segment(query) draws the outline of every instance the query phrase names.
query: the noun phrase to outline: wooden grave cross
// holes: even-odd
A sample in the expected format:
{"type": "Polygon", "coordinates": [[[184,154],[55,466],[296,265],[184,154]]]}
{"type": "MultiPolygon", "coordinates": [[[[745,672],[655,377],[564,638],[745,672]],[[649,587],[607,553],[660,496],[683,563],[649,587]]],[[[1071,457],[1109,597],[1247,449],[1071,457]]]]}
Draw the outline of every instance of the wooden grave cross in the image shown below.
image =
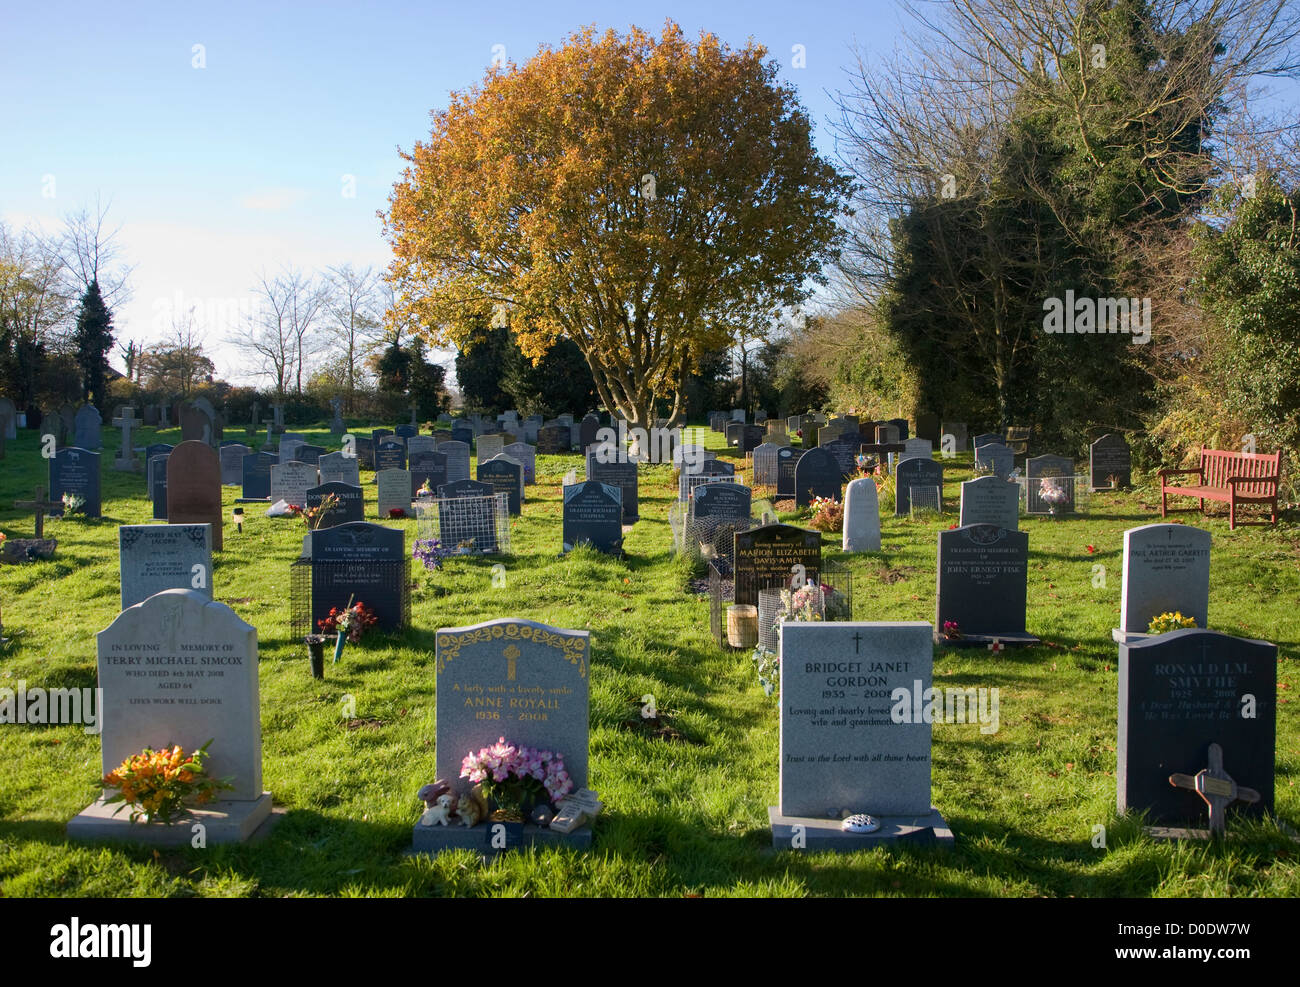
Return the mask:
{"type": "Polygon", "coordinates": [[[45,512],[61,506],[61,503],[46,501],[46,488],[38,486],[35,490],[34,500],[26,502],[14,501],[14,507],[22,509],[35,510],[35,538],[44,539],[43,526],[45,512]]]}
{"type": "Polygon", "coordinates": [[[1223,769],[1223,750],[1217,743],[1211,743],[1208,752],[1209,766],[1193,776],[1177,772],[1169,777],[1170,784],[1175,787],[1195,791],[1206,803],[1209,809],[1209,827],[1212,834],[1223,836],[1226,832],[1226,809],[1234,801],[1253,803],[1260,801],[1260,794],[1252,789],[1239,786],[1223,769]]]}

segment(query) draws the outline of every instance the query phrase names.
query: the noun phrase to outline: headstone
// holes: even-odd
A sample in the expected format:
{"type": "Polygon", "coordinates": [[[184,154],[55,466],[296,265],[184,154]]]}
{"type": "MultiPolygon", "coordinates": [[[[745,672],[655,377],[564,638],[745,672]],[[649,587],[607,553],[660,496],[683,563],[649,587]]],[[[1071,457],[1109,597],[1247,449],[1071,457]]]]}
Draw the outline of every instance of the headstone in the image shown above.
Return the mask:
{"type": "Polygon", "coordinates": [[[208,776],[227,780],[233,787],[190,817],[168,826],[130,823],[126,812],[114,815],[119,806],[98,800],[67,824],[72,839],[115,839],[191,846],[195,837],[194,823],[201,823],[206,844],[247,840],[271,814],[271,794],[262,790],[261,727],[259,696],[257,631],[227,607],[194,590],[169,589],[124,610],[97,638],[103,775],[109,773],[131,755],[172,742],[190,753],[212,740],[205,769],[208,776]]]}
{"type": "Polygon", "coordinates": [[[769,810],[774,847],[853,850],[872,845],[871,837],[843,832],[841,818],[865,812],[880,820],[883,836],[951,843],[951,833],[931,802],[931,723],[912,712],[922,710],[931,681],[932,650],[930,626],[922,622],[870,623],[786,621],[781,626],[780,805],[769,810]],[[908,714],[900,719],[893,711],[902,704],[908,714]]]}
{"type": "Polygon", "coordinates": [[[359,469],[364,469],[372,471],[375,469],[375,445],[372,437],[354,436],[354,448],[359,469]]]}
{"type": "Polygon", "coordinates": [[[1090,486],[1092,490],[1113,489],[1125,488],[1131,485],[1131,453],[1128,443],[1122,435],[1105,434],[1090,445],[1090,486]]]}
{"type": "MultiPolygon", "coordinates": [[[[338,397],[333,397],[330,402],[332,412],[331,425],[331,433],[334,435],[341,435],[346,431],[346,427],[342,417],[342,399],[338,397]]],[[[256,404],[254,407],[254,421],[256,421],[256,404]]]]}
{"type": "Polygon", "coordinates": [[[313,531],[310,536],[312,568],[312,626],[316,629],[332,608],[342,609],[351,604],[362,603],[374,613],[377,619],[375,630],[396,630],[405,626],[409,610],[406,575],[408,562],[403,531],[363,521],[353,522],[313,531]]]}
{"type": "Polygon", "coordinates": [[[395,427],[394,432],[395,436],[405,441],[406,440],[418,434],[418,426],[414,424],[403,424],[395,427]]]}
{"type": "Polygon", "coordinates": [[[598,551],[610,554],[620,554],[623,548],[621,489],[598,481],[589,480],[565,486],[563,490],[564,496],[562,529],[563,549],[567,552],[580,543],[587,543],[598,551]]]}
{"type": "Polygon", "coordinates": [[[66,444],[67,434],[63,419],[56,411],[48,410],[42,412],[41,421],[39,428],[39,437],[41,446],[46,447],[49,441],[46,436],[52,437],[54,441],[52,449],[66,444]]]}
{"type": "Polygon", "coordinates": [[[942,436],[952,436],[951,446],[953,453],[964,452],[968,445],[969,440],[968,431],[966,423],[950,422],[945,422],[940,425],[942,434],[940,445],[943,447],[942,436]]]}
{"type": "Polygon", "coordinates": [[[903,451],[898,454],[898,462],[916,458],[933,459],[933,444],[930,440],[921,438],[912,438],[903,442],[903,451]]]}
{"type": "Polygon", "coordinates": [[[811,583],[819,581],[822,563],[821,554],[821,533],[781,523],[768,523],[748,530],[734,532],[734,603],[757,606],[759,590],[789,586],[797,567],[801,567],[803,578],[811,583]]]}
{"type": "Polygon", "coordinates": [[[309,444],[301,444],[296,447],[295,456],[296,461],[306,463],[314,466],[318,464],[320,456],[326,453],[326,450],[322,447],[309,444]]]}
{"type": "Polygon", "coordinates": [[[972,442],[973,449],[978,450],[979,447],[990,443],[1003,443],[1003,435],[1000,433],[982,433],[975,436],[972,442]]]}
{"type": "Polygon", "coordinates": [[[480,436],[477,440],[476,447],[477,463],[482,463],[502,453],[505,445],[504,436],[494,434],[480,436]]]}
{"type": "MultiPolygon", "coordinates": [[[[464,756],[494,744],[503,736],[511,743],[559,754],[576,792],[588,785],[588,753],[590,658],[590,632],[562,629],[522,619],[506,618],[469,626],[439,628],[436,635],[436,775],[451,782],[455,794],[465,796],[472,784],[460,776],[464,756]]],[[[494,833],[492,824],[468,828],[461,826],[415,826],[414,850],[434,851],[450,845],[487,849],[494,833]]],[[[537,841],[558,842],[562,839],[556,830],[540,829],[537,841]]],[[[570,842],[589,844],[590,827],[583,827],[570,842]]]]}
{"type": "Polygon", "coordinates": [[[51,512],[52,516],[63,516],[62,498],[66,494],[74,494],[83,497],[85,501],[82,511],[86,517],[99,518],[101,514],[100,454],[78,447],[59,449],[49,461],[49,486],[51,499],[60,505],[51,512]]]}
{"type": "Polygon", "coordinates": [[[1007,644],[1034,644],[1038,639],[1026,632],[1028,534],[987,524],[976,524],[938,532],[936,636],[944,633],[945,625],[955,622],[960,638],[944,638],[945,643],[970,646],[987,644],[996,639],[1007,644]]]}
{"type": "Polygon", "coordinates": [[[941,462],[931,459],[918,459],[906,460],[897,464],[895,475],[895,516],[905,516],[910,513],[912,488],[939,489],[939,508],[942,512],[943,466],[941,462]]]}
{"type": "Polygon", "coordinates": [[[412,456],[419,452],[436,452],[438,446],[437,439],[431,435],[414,435],[405,440],[407,452],[408,462],[412,456]]]}
{"type": "Polygon", "coordinates": [[[847,422],[842,419],[836,419],[817,430],[817,446],[822,447],[853,430],[847,422]]]}
{"type": "Polygon", "coordinates": [[[166,521],[167,517],[167,464],[170,452],[165,455],[156,455],[148,459],[146,464],[153,519],[166,521]]]}
{"type": "Polygon", "coordinates": [[[172,524],[206,523],[211,525],[212,549],[218,552],[223,549],[223,515],[220,462],[217,453],[210,445],[195,441],[182,441],[169,455],[167,471],[167,519],[172,524]]]}
{"type": "Polygon", "coordinates": [[[270,472],[270,497],[273,503],[282,500],[289,504],[301,507],[305,506],[307,489],[318,485],[319,481],[317,467],[298,462],[288,462],[272,466],[270,472]]]}
{"type": "Polygon", "coordinates": [[[1013,531],[1018,530],[1019,502],[1019,486],[1014,482],[995,476],[982,476],[962,483],[960,493],[960,525],[965,526],[973,524],[990,524],[1013,531]]]}
{"type": "Polygon", "coordinates": [[[764,441],[764,429],[757,425],[743,425],[739,434],[738,449],[742,455],[749,453],[764,441]]]}
{"type": "Polygon", "coordinates": [[[320,456],[316,463],[319,473],[321,484],[336,482],[357,486],[361,486],[359,464],[356,456],[348,456],[341,452],[331,452],[320,456]]]}
{"type": "Polygon", "coordinates": [[[451,439],[454,441],[464,443],[467,447],[472,446],[474,439],[474,429],[468,423],[460,422],[453,426],[451,430],[451,439]]]}
{"type": "Polygon", "coordinates": [[[251,450],[243,444],[236,443],[222,446],[219,451],[219,456],[222,485],[241,486],[243,479],[243,463],[244,457],[250,454],[251,450]]]}
{"type": "Polygon", "coordinates": [[[59,506],[57,502],[47,499],[45,487],[37,486],[34,491],[34,498],[30,501],[13,501],[13,507],[20,509],[33,511],[35,540],[40,541],[44,540],[44,519],[47,512],[51,512],[59,506]]]}
{"type": "Polygon", "coordinates": [[[84,405],[75,412],[73,432],[76,434],[72,444],[78,448],[93,451],[100,449],[102,445],[101,432],[102,419],[99,412],[94,406],[84,405]]]}
{"type": "Polygon", "coordinates": [[[426,485],[435,495],[439,487],[449,481],[446,455],[436,451],[422,450],[410,454],[408,458],[408,472],[410,476],[410,498],[414,501],[419,490],[426,485]]]}
{"type": "Polygon", "coordinates": [[[17,410],[13,401],[6,397],[0,397],[0,419],[3,423],[3,440],[12,440],[17,439],[17,410]]]}
{"type": "Polygon", "coordinates": [[[909,437],[909,427],[907,419],[901,418],[887,420],[886,424],[893,426],[896,430],[897,438],[893,441],[900,442],[905,442],[909,437]]]}
{"type": "Polygon", "coordinates": [[[1026,514],[1071,513],[1075,510],[1075,467],[1072,459],[1051,455],[1044,455],[1027,459],[1025,464],[1026,474],[1026,514]],[[1054,511],[1044,493],[1053,486],[1061,490],[1065,497],[1064,501],[1056,505],[1054,511]]]}
{"type": "Polygon", "coordinates": [[[752,502],[752,493],[750,488],[737,483],[707,483],[695,487],[692,495],[690,516],[693,520],[706,518],[721,519],[746,519],[750,517],[752,502]]]}
{"type": "Polygon", "coordinates": [[[278,445],[278,463],[285,464],[292,462],[303,462],[297,458],[299,448],[308,444],[304,441],[286,434],[281,436],[278,445]]]}
{"type": "Polygon", "coordinates": [[[902,440],[899,430],[895,424],[887,422],[887,423],[875,425],[875,442],[882,445],[901,444],[902,440]]]}
{"type": "Polygon", "coordinates": [[[505,493],[508,498],[508,511],[513,516],[519,515],[521,511],[523,480],[522,464],[513,463],[499,455],[497,457],[478,464],[476,477],[479,482],[489,484],[496,493],[505,493]]]}
{"type": "Polygon", "coordinates": [[[588,451],[586,458],[586,479],[618,487],[621,489],[622,524],[633,524],[639,519],[639,480],[637,464],[625,456],[604,457],[599,455],[594,451],[588,451]]]}
{"type": "Polygon", "coordinates": [[[521,463],[524,469],[524,479],[525,485],[536,485],[536,451],[534,446],[524,442],[514,442],[505,446],[503,450],[504,454],[521,463]]]}
{"type": "Polygon", "coordinates": [[[753,450],[752,457],[753,471],[752,480],[753,486],[775,486],[777,478],[777,455],[780,447],[772,443],[762,443],[753,450]]]}
{"type": "Polygon", "coordinates": [[[861,448],[860,437],[855,433],[844,433],[840,437],[820,443],[819,449],[828,453],[834,458],[840,471],[841,479],[846,479],[854,475],[857,470],[857,457],[861,448]]]}
{"type": "Polygon", "coordinates": [[[1210,744],[1220,745],[1224,769],[1239,786],[1255,790],[1261,796],[1256,803],[1236,802],[1231,808],[1258,819],[1273,814],[1278,672],[1277,645],[1201,629],[1186,629],[1119,645],[1119,701],[1117,758],[1117,800],[1119,813],[1146,812],[1149,824],[1205,823],[1207,805],[1198,794],[1171,784],[1171,774],[1194,774],[1207,767],[1210,744]]]}
{"type": "Polygon", "coordinates": [[[715,482],[721,479],[735,479],[735,468],[733,462],[711,459],[697,464],[693,467],[685,465],[679,475],[679,500],[684,501],[689,499],[694,488],[702,483],[715,482]]]}
{"type": "Polygon", "coordinates": [[[1157,523],[1126,530],[1124,534],[1124,545],[1120,627],[1113,632],[1115,641],[1138,640],[1146,636],[1152,619],[1166,612],[1177,612],[1196,621],[1196,627],[1207,628],[1210,579],[1211,533],[1188,525],[1157,523]]]}
{"type": "Polygon", "coordinates": [[[406,465],[405,454],[405,447],[402,442],[389,439],[376,443],[376,472],[390,469],[404,469],[406,465]]]}
{"type": "Polygon", "coordinates": [[[846,488],[842,540],[842,551],[847,552],[872,552],[881,550],[880,514],[875,480],[868,476],[850,481],[846,488]]]}
{"type": "Polygon", "coordinates": [[[391,519],[393,509],[400,509],[404,517],[411,512],[413,482],[411,473],[404,469],[389,469],[379,471],[376,475],[377,507],[378,518],[391,519]]]}
{"type": "Polygon", "coordinates": [[[211,528],[208,524],[119,525],[120,609],[124,610],[164,590],[171,589],[193,590],[208,599],[212,598],[212,561],[211,528]]]}
{"type": "Polygon", "coordinates": [[[182,435],[182,441],[197,441],[210,445],[215,445],[213,418],[207,412],[193,404],[182,408],[180,419],[182,435]]]}
{"type": "Polygon", "coordinates": [[[976,447],[975,454],[976,469],[983,471],[991,471],[995,477],[1005,479],[1010,476],[1014,466],[1014,453],[1011,448],[999,442],[990,442],[976,447]]]}
{"type": "Polygon", "coordinates": [[[351,522],[364,521],[364,497],[362,488],[358,485],[353,485],[340,482],[328,482],[306,490],[304,508],[318,508],[330,494],[338,498],[337,504],[320,522],[314,530],[319,530],[351,522]]]}
{"type": "Polygon", "coordinates": [[[137,466],[131,435],[132,428],[137,427],[143,424],[143,420],[135,417],[133,407],[125,407],[121,414],[112,420],[112,425],[121,429],[121,436],[118,454],[114,461],[114,469],[119,471],[136,472],[137,466]]]}
{"type": "Polygon", "coordinates": [[[170,454],[175,446],[163,443],[155,443],[146,447],[144,454],[144,459],[146,466],[146,479],[148,484],[152,485],[152,479],[149,473],[149,465],[155,457],[160,456],[164,457],[170,454]]]}
{"type": "Polygon", "coordinates": [[[493,554],[501,550],[501,534],[497,526],[497,493],[491,485],[474,480],[466,479],[446,483],[438,488],[439,533],[445,548],[474,553],[493,554]]]}
{"type": "Polygon", "coordinates": [[[838,462],[832,454],[821,448],[805,451],[795,465],[794,474],[795,498],[797,506],[808,506],[817,497],[827,497],[838,501],[841,494],[842,473],[838,462]]]}
{"type": "Polygon", "coordinates": [[[589,414],[583,418],[579,426],[579,441],[578,448],[584,452],[596,442],[596,436],[600,426],[599,420],[595,415],[589,414]]]}
{"type": "Polygon", "coordinates": [[[733,408],[731,411],[731,421],[735,422],[744,423],[746,415],[744,409],[738,408],[733,408]]]}
{"type": "Polygon", "coordinates": [[[523,440],[532,445],[536,446],[539,435],[539,431],[544,421],[540,416],[531,416],[523,422],[523,440]]]}
{"type": "Polygon", "coordinates": [[[733,421],[726,426],[725,433],[726,443],[728,447],[735,448],[739,448],[745,427],[744,422],[735,422],[733,421]]]}
{"type": "Polygon", "coordinates": [[[381,443],[386,440],[393,441],[395,434],[393,429],[383,428],[372,429],[371,436],[377,450],[381,443]]]}
{"type": "Polygon", "coordinates": [[[916,437],[930,442],[931,448],[940,442],[941,438],[939,417],[931,413],[919,413],[916,417],[916,437]]]}
{"type": "Polygon", "coordinates": [[[777,499],[787,499],[796,497],[795,472],[799,460],[803,454],[803,450],[784,447],[777,451],[776,475],[777,499]]]}
{"type": "Polygon", "coordinates": [[[271,498],[271,468],[277,464],[275,455],[264,452],[245,454],[241,462],[241,500],[263,500],[271,498]]]}
{"type": "Polygon", "coordinates": [[[470,465],[471,451],[470,446],[463,442],[453,440],[439,443],[437,451],[447,457],[447,478],[448,482],[471,479],[470,465]]]}
{"type": "Polygon", "coordinates": [[[538,432],[537,449],[539,455],[550,455],[566,453],[569,451],[570,433],[568,426],[554,425],[547,425],[540,428],[538,432]]]}

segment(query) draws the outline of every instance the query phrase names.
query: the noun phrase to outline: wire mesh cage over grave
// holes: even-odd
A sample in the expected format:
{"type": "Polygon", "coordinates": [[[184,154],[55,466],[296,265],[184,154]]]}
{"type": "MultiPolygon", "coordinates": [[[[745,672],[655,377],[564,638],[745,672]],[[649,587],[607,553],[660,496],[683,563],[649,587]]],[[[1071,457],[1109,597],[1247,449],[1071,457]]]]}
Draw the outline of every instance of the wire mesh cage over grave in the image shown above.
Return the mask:
{"type": "Polygon", "coordinates": [[[1072,461],[1064,457],[1045,455],[1029,459],[1026,464],[1025,474],[1014,477],[1021,489],[1021,503],[1024,513],[1031,515],[1082,514],[1086,509],[1090,489],[1089,476],[1082,474],[1077,475],[1072,461]]]}
{"type": "Polygon", "coordinates": [[[302,554],[290,567],[290,633],[294,636],[320,632],[319,622],[326,618],[332,608],[343,609],[351,604],[362,603],[376,615],[376,630],[395,631],[409,627],[410,620],[411,561],[405,550],[405,532],[366,522],[351,522],[326,529],[318,529],[304,538],[302,554]]]}
{"type": "Polygon", "coordinates": [[[422,498],[414,505],[418,521],[418,537],[423,540],[437,539],[443,552],[450,555],[506,554],[510,553],[509,494],[499,493],[454,497],[422,498]]]}
{"type": "Polygon", "coordinates": [[[751,516],[752,499],[750,489],[727,478],[724,482],[696,486],[689,503],[677,511],[670,510],[670,523],[674,528],[674,547],[679,553],[693,560],[716,561],[726,573],[730,572],[734,553],[733,536],[738,531],[744,531],[758,523],[751,516]]]}
{"type": "Polygon", "coordinates": [[[778,649],[778,627],[780,618],[837,621],[853,620],[853,577],[848,565],[834,559],[821,562],[819,568],[799,574],[770,575],[763,580],[769,585],[754,590],[751,601],[745,587],[756,577],[734,572],[726,574],[713,563],[709,565],[710,634],[720,648],[729,649],[726,621],[726,609],[734,603],[757,605],[759,645],[774,651],[778,649]]]}

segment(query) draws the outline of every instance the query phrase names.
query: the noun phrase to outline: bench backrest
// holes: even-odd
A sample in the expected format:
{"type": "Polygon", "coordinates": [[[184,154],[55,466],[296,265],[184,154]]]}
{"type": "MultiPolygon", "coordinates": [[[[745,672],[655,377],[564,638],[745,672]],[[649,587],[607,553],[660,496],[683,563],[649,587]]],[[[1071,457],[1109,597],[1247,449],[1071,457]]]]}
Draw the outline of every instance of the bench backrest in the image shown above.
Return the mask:
{"type": "MultiPolygon", "coordinates": [[[[1202,447],[1201,453],[1202,483],[1206,486],[1227,490],[1229,477],[1256,477],[1273,479],[1280,476],[1280,451],[1270,454],[1264,454],[1217,450],[1202,447]]],[[[1239,483],[1236,490],[1241,494],[1255,496],[1271,495],[1277,490],[1272,483],[1239,483]]]]}

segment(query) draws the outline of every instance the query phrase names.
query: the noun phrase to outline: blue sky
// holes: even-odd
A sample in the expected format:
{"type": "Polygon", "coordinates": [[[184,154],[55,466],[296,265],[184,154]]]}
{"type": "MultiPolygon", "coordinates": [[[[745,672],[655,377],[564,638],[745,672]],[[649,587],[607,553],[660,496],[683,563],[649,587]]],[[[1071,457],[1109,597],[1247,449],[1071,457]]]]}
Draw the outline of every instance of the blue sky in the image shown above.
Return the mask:
{"type": "Polygon", "coordinates": [[[891,47],[900,16],[893,1],[764,3],[313,3],[276,7],[246,3],[211,5],[139,4],[128,10],[89,4],[18,5],[7,14],[0,43],[4,153],[0,155],[0,214],[15,227],[31,223],[53,229],[64,214],[103,197],[133,269],[133,298],[116,313],[117,338],[153,341],[164,335],[171,307],[197,304],[201,320],[210,312],[206,344],[223,376],[242,379],[249,365],[227,339],[236,333],[232,321],[260,269],[273,272],[286,262],[308,270],[346,262],[383,266],[389,256],[376,218],[401,167],[397,151],[428,135],[428,111],[445,105],[449,92],[480,81],[497,44],[517,63],[588,23],[623,30],[632,23],[657,33],[670,16],[691,36],[706,28],[737,48],[752,38],[768,48],[814,120],[819,147],[828,154],[834,146],[825,123],[834,106],[824,90],[842,88],[854,40],[875,51],[891,47]],[[806,67],[791,67],[794,45],[804,45],[806,67]],[[355,197],[344,196],[345,176],[355,177],[355,197]],[[194,67],[199,44],[204,68],[194,67]]]}

